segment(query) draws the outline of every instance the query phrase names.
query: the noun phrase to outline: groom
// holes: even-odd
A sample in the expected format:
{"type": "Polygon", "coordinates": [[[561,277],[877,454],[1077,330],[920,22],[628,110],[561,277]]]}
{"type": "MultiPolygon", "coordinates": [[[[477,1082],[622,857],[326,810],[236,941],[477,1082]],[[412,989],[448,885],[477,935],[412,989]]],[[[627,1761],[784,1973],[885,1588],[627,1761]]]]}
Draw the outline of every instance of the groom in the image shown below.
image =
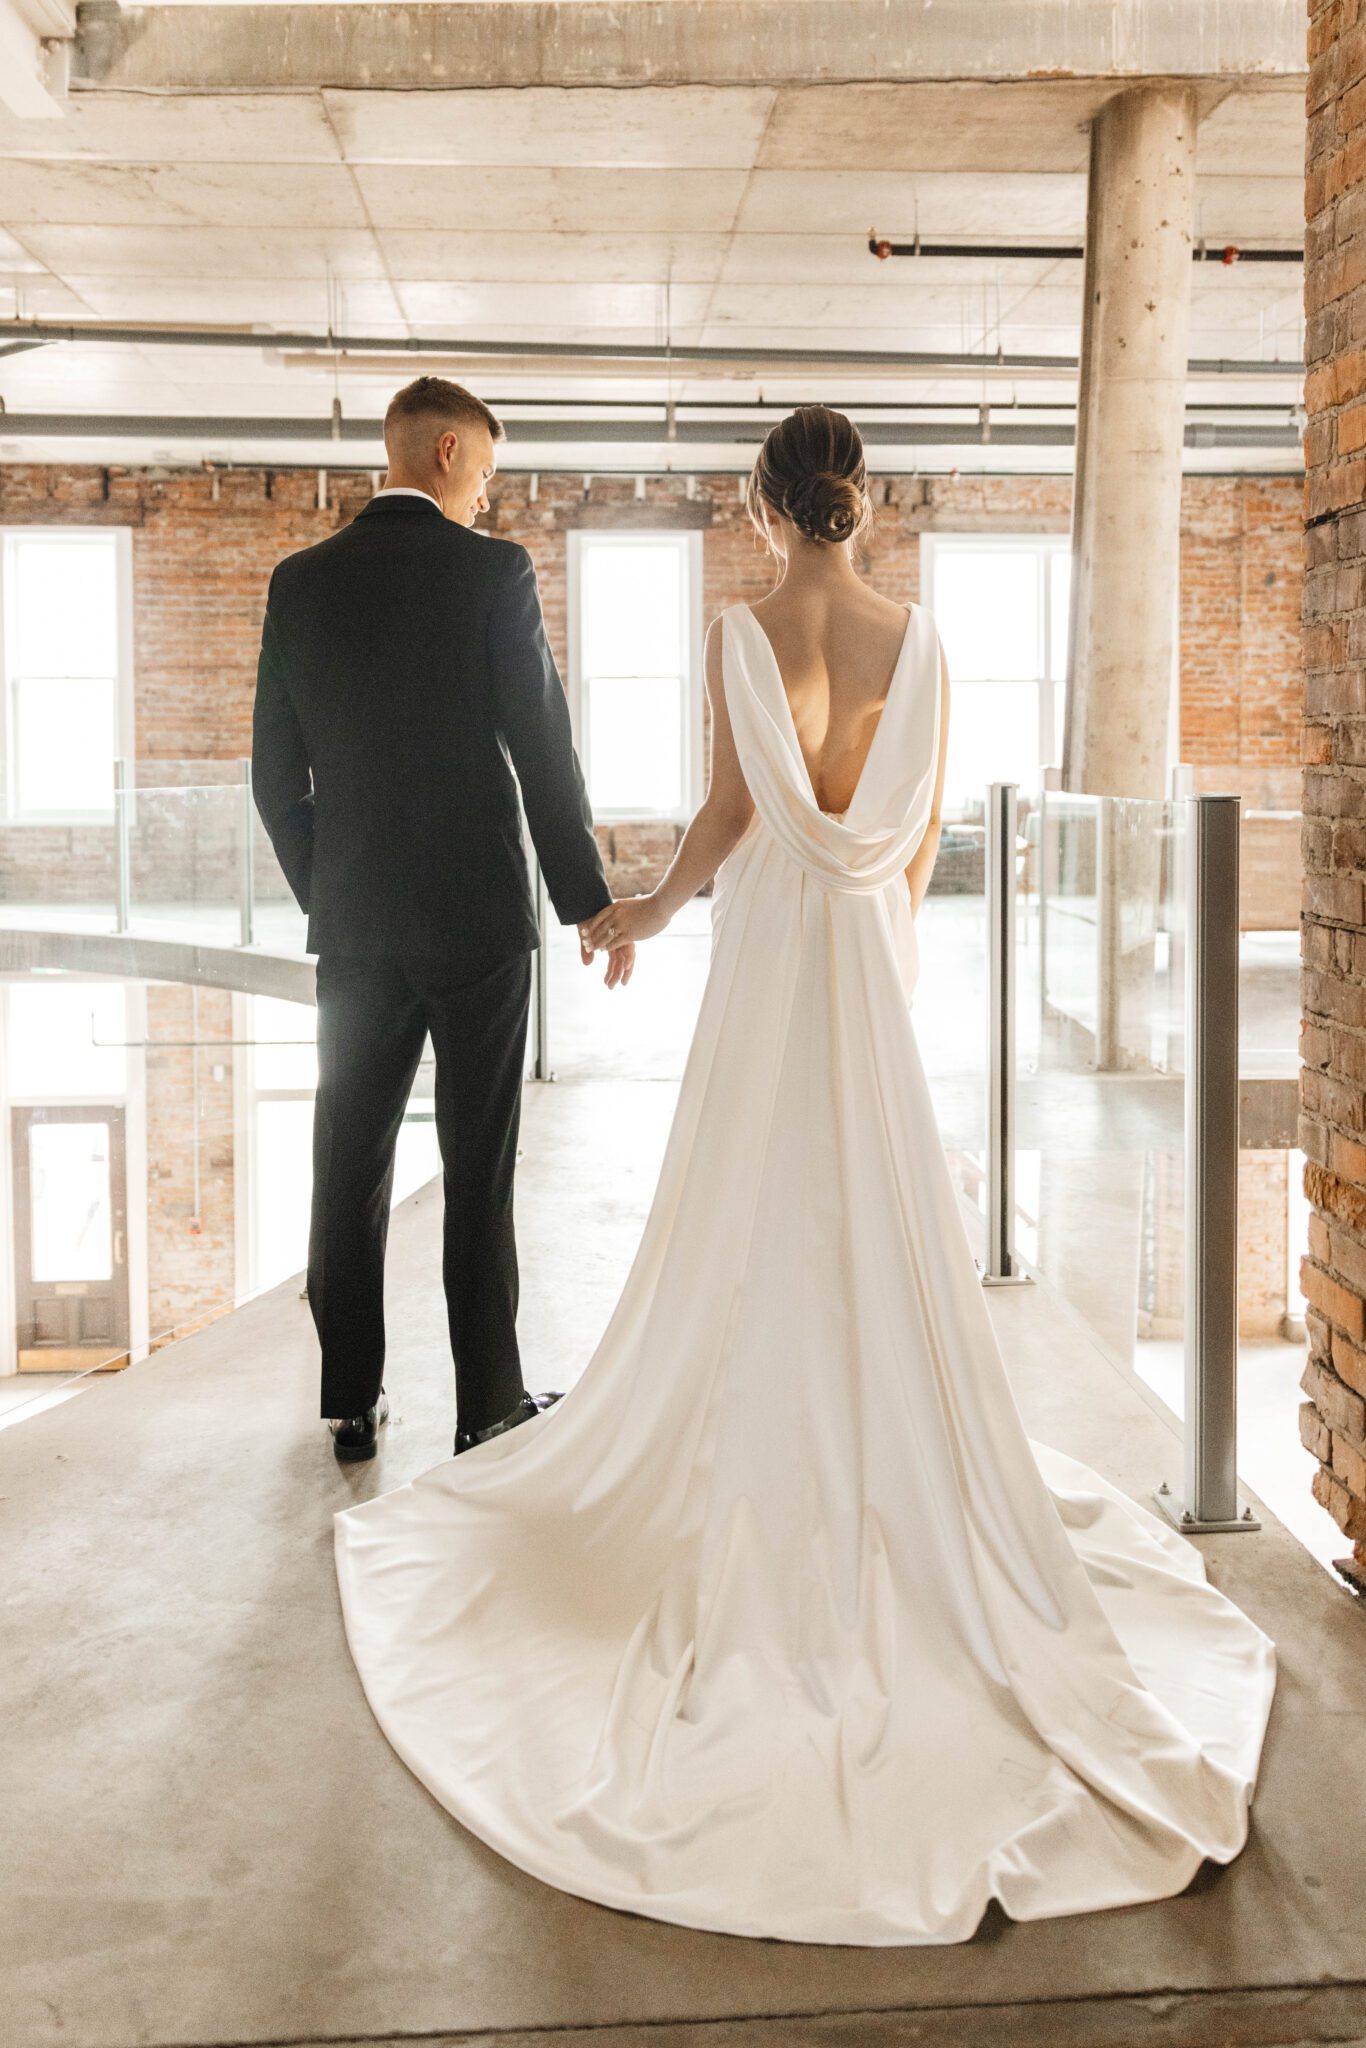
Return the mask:
{"type": "MultiPolygon", "coordinates": [[[[560,678],[546,637],[532,557],[520,544],[474,532],[504,430],[490,409],[459,384],[425,375],[398,392],[385,413],[386,483],[346,529],[280,562],[271,577],[258,667],[252,761],[256,802],[287,880],[308,918],[307,950],[317,955],[318,1064],[307,1291],[322,1350],[321,1406],[339,1460],[371,1458],[385,1416],[383,1276],[396,1139],[428,1033],[436,1061],[435,1119],[445,1176],[443,1276],[456,1378],[458,1452],[537,1413],[561,1396],[524,1391],[515,1325],[518,1289],[512,1189],[537,925],[518,811],[518,789],[558,919],[579,924],[610,904],[560,678]]],[[[630,979],[633,947],[608,952],[607,986],[630,979]]]]}

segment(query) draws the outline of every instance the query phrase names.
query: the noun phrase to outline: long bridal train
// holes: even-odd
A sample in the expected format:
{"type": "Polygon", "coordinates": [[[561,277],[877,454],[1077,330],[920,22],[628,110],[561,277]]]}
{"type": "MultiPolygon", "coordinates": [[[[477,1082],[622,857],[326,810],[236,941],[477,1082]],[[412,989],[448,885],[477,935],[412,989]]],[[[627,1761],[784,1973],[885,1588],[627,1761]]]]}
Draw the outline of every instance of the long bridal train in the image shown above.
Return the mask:
{"type": "Polygon", "coordinates": [[[458,1820],[522,1869],[588,1900],[693,1927],[811,1942],[883,1945],[955,1942],[971,1936],[992,1897],[1017,1921],[1114,1907],[1181,1891],[1206,1857],[1225,1864],[1241,1849],[1276,1679],[1273,1641],[1207,1579],[1199,1550],[1085,1464],[1027,1438],[995,1339],[932,1110],[908,1006],[919,967],[903,870],[926,828],[940,715],[937,637],[929,613],[912,607],[888,698],[851,806],[838,818],[819,811],[769,640],[745,604],[724,613],[725,695],[757,815],[717,878],[711,967],[654,1200],[620,1301],[581,1378],[544,1414],[335,1519],[337,1563],[348,1639],[374,1714],[400,1756],[458,1820]]]}

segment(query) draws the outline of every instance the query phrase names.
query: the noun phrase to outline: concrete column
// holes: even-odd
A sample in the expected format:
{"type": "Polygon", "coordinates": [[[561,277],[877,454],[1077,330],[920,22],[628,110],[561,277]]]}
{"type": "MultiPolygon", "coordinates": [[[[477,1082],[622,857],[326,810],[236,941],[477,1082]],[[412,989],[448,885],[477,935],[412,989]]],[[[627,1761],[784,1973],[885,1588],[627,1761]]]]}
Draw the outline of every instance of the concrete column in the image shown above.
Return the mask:
{"type": "Polygon", "coordinates": [[[1196,112],[1192,88],[1164,83],[1122,91],[1104,105],[1092,127],[1073,515],[1073,586],[1063,761],[1065,788],[1097,794],[1159,797],[1165,794],[1178,565],[1180,491],[1190,294],[1196,112]]]}
{"type": "MultiPolygon", "coordinates": [[[[1062,786],[1103,797],[1161,798],[1167,794],[1172,671],[1177,617],[1181,471],[1190,297],[1196,109],[1191,87],[1164,83],[1122,91],[1104,105],[1092,126],[1072,530],[1073,572],[1062,786]]],[[[1149,1064],[1156,914],[1161,872],[1155,812],[1104,803],[1094,844],[1097,966],[1095,1065],[1102,1069],[1141,1069],[1149,1064]]]]}

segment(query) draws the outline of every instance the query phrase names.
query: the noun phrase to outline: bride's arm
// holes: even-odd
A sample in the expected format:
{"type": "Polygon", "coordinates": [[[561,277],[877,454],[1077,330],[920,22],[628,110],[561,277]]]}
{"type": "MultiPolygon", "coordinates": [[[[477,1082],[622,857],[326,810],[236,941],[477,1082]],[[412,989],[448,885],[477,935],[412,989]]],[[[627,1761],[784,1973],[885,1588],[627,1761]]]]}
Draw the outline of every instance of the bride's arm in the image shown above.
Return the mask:
{"type": "Polygon", "coordinates": [[[910,894],[913,914],[917,913],[927,889],[937,856],[942,828],[942,807],[949,724],[949,679],[946,658],[940,645],[940,709],[938,762],[929,823],[913,858],[905,870],[910,894]]]}
{"type": "Polygon", "coordinates": [[[712,877],[740,839],[755,809],[740,767],[727,707],[722,672],[722,626],[719,618],[710,623],[704,649],[704,679],[711,716],[710,769],[706,796],[682,837],[671,864],[657,887],[647,894],[619,900],[580,929],[595,949],[607,944],[606,930],[613,927],[616,943],[658,935],[675,915],[712,877]]]}

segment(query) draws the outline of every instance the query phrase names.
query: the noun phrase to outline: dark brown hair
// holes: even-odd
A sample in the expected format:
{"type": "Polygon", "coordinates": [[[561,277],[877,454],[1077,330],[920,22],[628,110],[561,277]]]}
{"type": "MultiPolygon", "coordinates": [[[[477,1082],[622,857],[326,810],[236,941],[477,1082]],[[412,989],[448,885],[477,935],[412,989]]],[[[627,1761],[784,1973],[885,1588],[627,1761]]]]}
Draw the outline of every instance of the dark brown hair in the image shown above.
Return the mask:
{"type": "Polygon", "coordinates": [[[461,384],[432,375],[422,375],[399,390],[390,401],[383,421],[386,438],[392,427],[402,427],[412,422],[429,420],[435,425],[455,427],[480,421],[487,427],[494,441],[504,438],[504,428],[491,409],[461,384]]]}
{"type": "Polygon", "coordinates": [[[858,537],[872,520],[872,505],[867,491],[863,443],[856,427],[844,414],[820,403],[800,406],[770,429],[756,459],[746,490],[746,506],[757,529],[763,534],[760,499],[788,519],[808,538],[836,544],[858,537]]]}

